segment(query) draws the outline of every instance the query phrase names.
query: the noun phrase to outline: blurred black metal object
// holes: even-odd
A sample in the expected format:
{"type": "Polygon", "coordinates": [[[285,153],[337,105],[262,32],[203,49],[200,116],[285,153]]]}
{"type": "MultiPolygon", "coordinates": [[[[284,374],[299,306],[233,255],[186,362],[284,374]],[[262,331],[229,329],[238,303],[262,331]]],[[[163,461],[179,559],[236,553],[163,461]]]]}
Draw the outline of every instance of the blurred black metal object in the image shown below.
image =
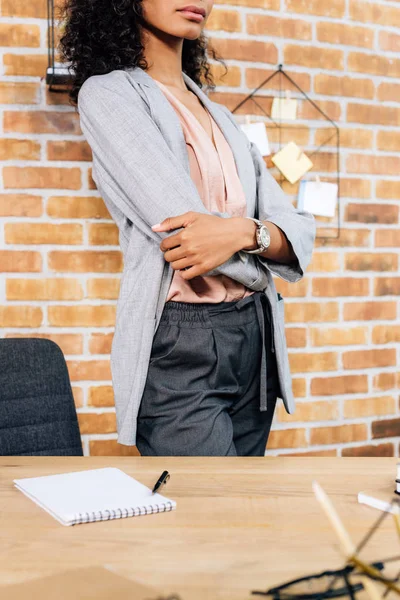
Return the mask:
{"type": "MultiPolygon", "coordinates": [[[[365,563],[358,558],[358,553],[363,549],[384,520],[392,512],[388,510],[381,513],[356,547],[353,556],[348,559],[342,568],[335,570],[326,570],[320,573],[314,573],[288,581],[265,591],[253,590],[251,594],[269,597],[275,600],[322,600],[334,598],[349,598],[356,600],[356,594],[364,589],[363,582],[351,583],[350,578],[355,576],[369,577],[373,580],[381,583],[387,588],[381,597],[385,598],[391,590],[400,596],[400,569],[394,578],[387,577],[382,573],[389,562],[400,561],[399,555],[372,563],[365,563]]],[[[397,531],[400,539],[399,514],[393,514],[397,531]]],[[[390,504],[392,509],[396,505],[399,509],[399,499],[395,496],[390,504]]]]}
{"type": "MultiPolygon", "coordinates": [[[[327,570],[317,574],[313,574],[289,581],[279,586],[273,587],[266,591],[251,591],[253,595],[269,596],[275,600],[286,599],[312,600],[338,598],[346,597],[355,598],[355,593],[364,589],[361,582],[353,584],[350,583],[349,576],[355,570],[355,565],[347,565],[339,570],[327,570]],[[340,583],[338,587],[333,587],[336,582],[340,583]],[[308,586],[308,591],[300,591],[307,588],[308,586]],[[326,584],[324,587],[324,580],[326,584]]],[[[383,570],[385,564],[381,562],[376,562],[371,565],[376,569],[383,570]]]]}

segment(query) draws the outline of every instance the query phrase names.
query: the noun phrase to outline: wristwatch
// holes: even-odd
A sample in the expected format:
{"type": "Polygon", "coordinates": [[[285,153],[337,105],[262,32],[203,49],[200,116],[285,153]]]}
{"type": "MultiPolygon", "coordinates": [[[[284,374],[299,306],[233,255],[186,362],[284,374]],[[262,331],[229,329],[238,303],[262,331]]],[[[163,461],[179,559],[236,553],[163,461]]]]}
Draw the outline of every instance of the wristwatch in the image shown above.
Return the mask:
{"type": "Polygon", "coordinates": [[[261,221],[255,218],[249,217],[244,217],[254,221],[257,225],[256,235],[256,239],[258,244],[258,248],[254,250],[248,250],[242,249],[243,252],[258,254],[263,252],[269,248],[270,242],[270,234],[267,226],[261,221]]]}

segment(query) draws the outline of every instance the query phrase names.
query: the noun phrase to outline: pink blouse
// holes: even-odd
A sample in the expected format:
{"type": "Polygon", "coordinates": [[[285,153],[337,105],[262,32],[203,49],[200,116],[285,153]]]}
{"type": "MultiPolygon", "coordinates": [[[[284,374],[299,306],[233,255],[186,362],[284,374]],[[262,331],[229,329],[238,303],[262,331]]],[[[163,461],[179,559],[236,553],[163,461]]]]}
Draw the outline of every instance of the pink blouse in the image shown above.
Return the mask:
{"type": "MultiPolygon", "coordinates": [[[[154,79],[164,93],[179,117],[185,137],[189,159],[191,176],[197,188],[203,203],[209,211],[227,212],[233,216],[245,216],[246,201],[243,189],[239,178],[231,149],[223,134],[209,112],[205,109],[211,122],[215,145],[199,121],[189,109],[162,83],[154,79]]],[[[252,294],[254,291],[226,275],[206,276],[197,276],[188,281],[182,278],[179,271],[175,271],[172,278],[166,301],[197,302],[216,302],[237,300],[252,294]]]]}

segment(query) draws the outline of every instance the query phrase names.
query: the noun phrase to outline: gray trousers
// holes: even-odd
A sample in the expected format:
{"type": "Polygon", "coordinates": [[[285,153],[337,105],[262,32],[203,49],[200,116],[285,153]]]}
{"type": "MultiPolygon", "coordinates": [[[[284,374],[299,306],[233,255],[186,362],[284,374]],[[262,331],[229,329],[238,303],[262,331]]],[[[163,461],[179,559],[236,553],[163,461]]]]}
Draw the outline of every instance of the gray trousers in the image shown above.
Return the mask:
{"type": "Polygon", "coordinates": [[[273,341],[269,302],[263,292],[256,292],[250,296],[239,301],[212,303],[190,303],[171,301],[165,303],[159,325],[154,335],[147,377],[137,420],[137,448],[143,456],[264,456],[279,390],[277,369],[273,341]]]}

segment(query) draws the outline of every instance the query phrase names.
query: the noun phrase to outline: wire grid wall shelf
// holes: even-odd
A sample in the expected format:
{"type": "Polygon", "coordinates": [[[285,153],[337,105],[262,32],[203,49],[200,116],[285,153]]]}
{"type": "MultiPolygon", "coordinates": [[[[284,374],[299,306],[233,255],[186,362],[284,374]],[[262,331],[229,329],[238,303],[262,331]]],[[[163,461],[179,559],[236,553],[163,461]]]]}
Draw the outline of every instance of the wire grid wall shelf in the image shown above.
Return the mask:
{"type": "Polygon", "coordinates": [[[317,230],[316,237],[320,239],[338,239],[340,235],[340,146],[339,127],[300,87],[283,69],[283,65],[279,64],[278,68],[238,104],[234,108],[231,112],[237,115],[243,115],[243,121],[245,116],[253,122],[262,120],[266,125],[271,152],[267,159],[266,166],[276,172],[276,179],[289,195],[297,194],[297,184],[287,189],[289,183],[271,161],[271,157],[290,141],[295,141],[312,161],[313,166],[297,183],[303,180],[307,181],[318,180],[337,184],[338,191],[334,217],[328,217],[315,215],[317,230]],[[272,97],[270,92],[278,90],[280,99],[284,97],[284,78],[290,82],[290,86],[285,89],[290,91],[290,96],[301,100],[311,108],[306,108],[298,102],[298,113],[307,115],[307,110],[312,114],[313,118],[298,118],[294,121],[272,118],[270,111],[272,97]],[[266,90],[262,89],[276,77],[280,78],[278,86],[268,86],[266,90]],[[265,94],[258,94],[260,90],[269,92],[265,94]]]}
{"type": "Polygon", "coordinates": [[[71,83],[73,74],[72,75],[71,68],[65,63],[57,62],[55,59],[55,48],[56,50],[55,37],[57,31],[60,35],[63,31],[64,23],[61,22],[56,25],[55,14],[55,7],[54,0],[47,0],[47,34],[48,42],[47,46],[48,62],[46,73],[46,84],[49,85],[49,91],[59,93],[64,93],[66,89],[71,83]]]}

